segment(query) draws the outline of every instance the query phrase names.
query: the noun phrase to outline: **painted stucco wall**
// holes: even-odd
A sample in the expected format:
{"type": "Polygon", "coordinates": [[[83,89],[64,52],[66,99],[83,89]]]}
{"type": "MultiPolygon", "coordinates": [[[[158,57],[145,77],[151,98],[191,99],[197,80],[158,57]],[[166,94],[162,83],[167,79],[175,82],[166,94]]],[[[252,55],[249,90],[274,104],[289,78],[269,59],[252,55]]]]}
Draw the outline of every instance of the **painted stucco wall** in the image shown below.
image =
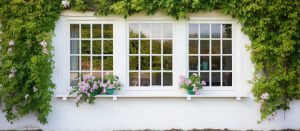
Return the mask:
{"type": "MultiPolygon", "coordinates": [[[[222,128],[235,129],[257,129],[261,130],[291,128],[300,129],[300,101],[292,102],[291,109],[285,112],[279,111],[275,121],[266,121],[260,124],[256,124],[259,117],[259,104],[255,103],[250,92],[251,85],[246,82],[252,78],[253,67],[250,60],[249,55],[244,46],[250,43],[247,36],[243,35],[238,39],[241,49],[242,54],[238,65],[242,75],[239,77],[239,82],[242,87],[238,88],[249,96],[240,100],[233,98],[193,98],[189,101],[184,98],[144,98],[140,97],[134,98],[119,98],[115,101],[110,98],[97,98],[94,105],[84,104],[77,108],[73,98],[68,98],[67,100],[63,100],[54,96],[52,102],[53,109],[48,118],[49,123],[45,125],[39,124],[33,114],[28,115],[11,124],[7,122],[2,111],[0,114],[0,129],[26,129],[39,128],[47,130],[107,130],[130,129],[169,129],[173,128],[182,129],[188,129],[199,128],[197,129],[209,128],[224,129],[222,128]]],[[[60,52],[69,52],[59,45],[65,44],[60,40],[63,36],[64,17],[74,16],[90,18],[92,13],[84,13],[64,12],[57,23],[57,27],[55,31],[55,36],[53,40],[55,48],[54,55],[55,67],[53,76],[53,80],[57,86],[55,90],[56,95],[64,92],[65,88],[61,81],[65,76],[61,73],[65,68],[61,66],[61,57],[60,52]]],[[[203,17],[214,19],[221,17],[225,17],[231,19],[230,16],[224,16],[218,12],[204,13],[190,14],[199,19],[203,17]]],[[[122,17],[112,16],[117,23],[125,21],[122,17]]],[[[131,17],[132,19],[144,17],[149,17],[142,14],[131,17]]],[[[165,18],[163,15],[159,14],[155,18],[165,18]]],[[[121,75],[121,81],[125,81],[126,77],[121,75]]],[[[239,31],[241,26],[238,24],[239,31]]],[[[109,17],[100,17],[104,19],[109,17]]],[[[167,16],[166,19],[172,19],[167,16]]],[[[182,19],[180,22],[185,23],[182,19]]],[[[118,70],[118,67],[114,69],[118,70]]]]}

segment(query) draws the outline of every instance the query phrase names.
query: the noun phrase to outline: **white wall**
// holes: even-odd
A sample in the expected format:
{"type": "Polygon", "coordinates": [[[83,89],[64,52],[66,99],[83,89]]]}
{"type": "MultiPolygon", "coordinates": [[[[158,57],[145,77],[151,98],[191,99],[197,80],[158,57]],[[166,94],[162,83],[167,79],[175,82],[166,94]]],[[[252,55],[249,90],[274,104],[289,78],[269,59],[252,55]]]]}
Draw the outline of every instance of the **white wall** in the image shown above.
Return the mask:
{"type": "MultiPolygon", "coordinates": [[[[97,98],[94,105],[84,104],[77,108],[72,98],[65,101],[60,98],[54,97],[52,101],[53,110],[48,117],[49,123],[45,125],[40,125],[36,120],[33,113],[18,120],[13,124],[8,123],[5,118],[3,113],[0,113],[0,129],[39,128],[47,130],[73,130],[78,129],[84,130],[88,129],[92,130],[135,129],[164,129],[179,128],[177,129],[209,128],[224,129],[222,128],[235,129],[258,129],[263,130],[272,129],[295,128],[300,128],[300,102],[291,102],[291,109],[285,112],[279,110],[277,118],[273,121],[267,121],[257,125],[257,120],[259,120],[259,105],[255,103],[251,94],[247,97],[243,98],[239,101],[234,98],[192,98],[191,102],[183,98],[120,98],[116,101],[113,101],[112,98],[97,98]]],[[[64,25],[64,18],[68,16],[91,16],[93,13],[82,13],[64,12],[57,23],[57,27],[55,31],[54,43],[55,47],[55,67],[53,76],[53,80],[57,86],[55,93],[59,94],[65,91],[64,83],[61,81],[64,77],[63,73],[67,67],[61,67],[60,54],[69,51],[62,48],[64,43],[61,39],[64,35],[62,30],[64,25]]],[[[251,86],[246,81],[252,78],[253,67],[250,60],[249,55],[244,46],[250,43],[246,36],[242,35],[238,41],[240,45],[240,61],[238,64],[241,75],[239,79],[239,89],[248,94],[251,86]]],[[[204,13],[195,14],[191,14],[192,17],[201,19],[205,17],[210,19],[219,18],[231,18],[228,16],[224,16],[218,12],[204,13]]],[[[125,21],[122,17],[117,17],[113,16],[112,18],[121,23],[125,21]]],[[[157,14],[156,18],[173,19],[169,17],[161,17],[163,14],[157,14]]],[[[140,18],[145,15],[141,14],[130,18],[140,18]]],[[[103,19],[108,17],[97,17],[103,19]]],[[[91,19],[97,18],[93,16],[91,19]]],[[[121,53],[127,53],[125,51],[121,53]]],[[[237,27],[240,28],[239,24],[237,27]]]]}

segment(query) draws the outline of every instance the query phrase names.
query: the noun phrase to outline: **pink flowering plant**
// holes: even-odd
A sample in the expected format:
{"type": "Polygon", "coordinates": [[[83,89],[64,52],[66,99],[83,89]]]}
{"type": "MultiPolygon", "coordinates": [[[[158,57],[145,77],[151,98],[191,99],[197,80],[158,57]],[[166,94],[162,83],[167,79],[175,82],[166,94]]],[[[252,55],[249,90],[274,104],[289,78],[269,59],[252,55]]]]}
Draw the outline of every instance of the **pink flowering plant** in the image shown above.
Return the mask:
{"type": "Polygon", "coordinates": [[[206,82],[203,80],[202,80],[201,76],[195,73],[194,74],[187,78],[184,77],[186,76],[181,75],[179,79],[179,84],[180,88],[182,88],[186,90],[188,94],[193,95],[197,95],[199,94],[199,90],[203,88],[204,87],[201,87],[206,85],[206,82]]]}
{"type": "Polygon", "coordinates": [[[111,89],[116,90],[120,90],[121,85],[119,81],[119,77],[112,74],[106,75],[102,82],[101,79],[91,75],[80,75],[78,79],[79,81],[80,82],[76,85],[72,87],[72,92],[71,90],[70,94],[76,94],[75,102],[78,107],[80,103],[86,102],[90,104],[93,104],[95,100],[95,96],[100,94],[103,93],[103,94],[108,92],[106,91],[111,89]]]}

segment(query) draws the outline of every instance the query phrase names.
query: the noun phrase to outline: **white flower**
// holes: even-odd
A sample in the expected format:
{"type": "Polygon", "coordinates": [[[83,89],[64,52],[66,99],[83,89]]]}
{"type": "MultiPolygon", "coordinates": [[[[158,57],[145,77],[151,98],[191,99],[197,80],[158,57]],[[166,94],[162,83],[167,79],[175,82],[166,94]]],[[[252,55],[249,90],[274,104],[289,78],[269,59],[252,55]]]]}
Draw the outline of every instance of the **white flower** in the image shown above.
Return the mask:
{"type": "Polygon", "coordinates": [[[25,99],[27,99],[29,95],[27,93],[25,96],[25,99]]]}
{"type": "Polygon", "coordinates": [[[197,76],[199,74],[193,73],[194,76],[197,76]]]}
{"type": "Polygon", "coordinates": [[[46,41],[42,41],[41,43],[40,41],[40,45],[45,48],[46,48],[48,43],[46,41]]]}
{"type": "Polygon", "coordinates": [[[9,41],[9,46],[14,46],[14,41],[12,40],[9,41]]]}
{"type": "Polygon", "coordinates": [[[202,79],[201,84],[202,86],[206,86],[206,82],[203,80],[202,79]]]}
{"type": "Polygon", "coordinates": [[[12,53],[13,49],[11,48],[9,48],[7,52],[10,53],[12,53]]]}
{"type": "Polygon", "coordinates": [[[43,51],[44,54],[49,54],[49,52],[47,48],[44,48],[43,51]]]}
{"type": "Polygon", "coordinates": [[[62,0],[62,4],[64,7],[65,8],[69,7],[70,4],[68,0],[62,0]]]}
{"type": "Polygon", "coordinates": [[[9,77],[10,79],[14,77],[14,74],[9,74],[9,77]]]}
{"type": "Polygon", "coordinates": [[[33,92],[39,91],[38,90],[34,85],[33,90],[33,92]]]}
{"type": "Polygon", "coordinates": [[[264,93],[261,95],[261,99],[265,100],[269,99],[269,95],[266,91],[266,93],[264,93]]]}

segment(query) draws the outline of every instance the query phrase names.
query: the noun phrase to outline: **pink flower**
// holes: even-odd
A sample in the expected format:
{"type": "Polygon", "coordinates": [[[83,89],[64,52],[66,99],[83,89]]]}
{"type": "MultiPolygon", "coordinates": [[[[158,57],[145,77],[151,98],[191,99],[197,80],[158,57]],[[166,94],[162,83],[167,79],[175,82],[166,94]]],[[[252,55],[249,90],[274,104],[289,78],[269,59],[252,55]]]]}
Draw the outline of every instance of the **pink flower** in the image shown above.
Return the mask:
{"type": "Polygon", "coordinates": [[[40,45],[45,48],[46,48],[48,43],[46,41],[42,41],[41,43],[40,41],[40,45]]]}
{"type": "Polygon", "coordinates": [[[198,91],[194,94],[196,95],[200,95],[200,91],[198,91]]]}
{"type": "Polygon", "coordinates": [[[108,87],[110,88],[108,89],[111,89],[115,86],[112,84],[111,83],[108,87]]]}
{"type": "Polygon", "coordinates": [[[80,100],[81,96],[80,95],[76,97],[75,101],[77,104],[80,100]]]}
{"type": "Polygon", "coordinates": [[[192,83],[191,80],[188,79],[184,82],[188,85],[190,85],[192,83]]]}
{"type": "Polygon", "coordinates": [[[96,80],[93,85],[93,89],[97,89],[98,87],[96,80]]]}
{"type": "Polygon", "coordinates": [[[269,99],[269,95],[266,91],[266,93],[264,93],[261,95],[261,99],[265,100],[269,99]]]}
{"type": "Polygon", "coordinates": [[[8,48],[8,52],[7,50],[8,53],[12,53],[13,49],[12,48],[8,48]]]}
{"type": "Polygon", "coordinates": [[[180,74],[179,81],[179,85],[181,85],[185,83],[185,76],[181,75],[180,74]]]}
{"type": "Polygon", "coordinates": [[[201,84],[202,86],[206,86],[206,82],[203,80],[202,79],[201,84]]]}
{"type": "Polygon", "coordinates": [[[14,46],[14,41],[12,40],[9,41],[9,46],[14,46]]]}

